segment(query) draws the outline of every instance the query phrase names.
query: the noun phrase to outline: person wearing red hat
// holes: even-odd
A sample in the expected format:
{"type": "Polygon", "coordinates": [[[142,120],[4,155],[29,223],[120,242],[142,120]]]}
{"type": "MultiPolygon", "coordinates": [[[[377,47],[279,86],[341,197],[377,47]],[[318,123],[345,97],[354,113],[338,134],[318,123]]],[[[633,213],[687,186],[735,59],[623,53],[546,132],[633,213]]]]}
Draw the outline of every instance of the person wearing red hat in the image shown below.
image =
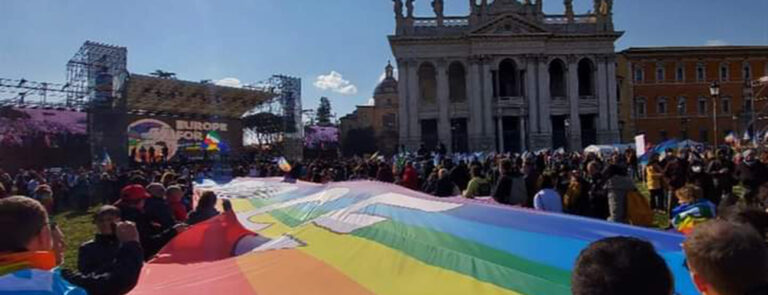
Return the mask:
{"type": "Polygon", "coordinates": [[[121,190],[120,199],[115,205],[120,209],[122,220],[135,223],[139,233],[140,239],[144,253],[144,257],[146,261],[151,260],[156,253],[175,236],[179,233],[185,230],[187,226],[183,224],[178,224],[168,229],[163,231],[152,225],[151,220],[143,211],[145,200],[151,197],[148,191],[141,185],[135,184],[126,186],[121,190]]]}

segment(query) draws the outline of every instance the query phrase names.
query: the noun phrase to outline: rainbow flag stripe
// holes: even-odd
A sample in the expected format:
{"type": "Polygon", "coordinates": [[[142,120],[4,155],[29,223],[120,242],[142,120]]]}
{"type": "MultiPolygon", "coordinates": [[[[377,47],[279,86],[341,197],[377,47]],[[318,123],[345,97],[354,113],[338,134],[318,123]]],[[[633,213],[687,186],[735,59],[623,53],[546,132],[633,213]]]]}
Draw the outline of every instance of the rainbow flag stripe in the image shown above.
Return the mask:
{"type": "Polygon", "coordinates": [[[551,214],[497,205],[487,200],[438,199],[394,185],[361,181],[321,185],[305,183],[284,183],[277,179],[238,179],[228,184],[211,186],[221,196],[232,199],[236,213],[210,220],[184,233],[163,250],[159,258],[147,265],[134,294],[343,294],[506,294],[547,295],[570,294],[570,271],[580,251],[592,241],[611,236],[635,236],[652,242],[674,272],[677,292],[681,294],[697,294],[684,267],[681,249],[682,235],[650,230],[572,216],[551,214]],[[234,258],[226,253],[244,252],[234,258]],[[258,237],[249,236],[249,230],[258,233],[258,237]]]}

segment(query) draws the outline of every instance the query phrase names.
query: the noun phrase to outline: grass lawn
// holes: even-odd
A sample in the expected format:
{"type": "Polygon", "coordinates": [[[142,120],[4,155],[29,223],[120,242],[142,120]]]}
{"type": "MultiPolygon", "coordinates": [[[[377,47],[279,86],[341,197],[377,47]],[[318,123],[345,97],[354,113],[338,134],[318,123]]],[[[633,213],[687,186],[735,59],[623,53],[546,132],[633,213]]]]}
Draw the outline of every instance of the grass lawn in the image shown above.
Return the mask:
{"type": "Polygon", "coordinates": [[[86,212],[70,211],[58,214],[54,216],[54,220],[58,224],[65,236],[65,239],[67,246],[65,253],[65,258],[63,267],[75,270],[77,269],[77,254],[79,246],[83,243],[93,238],[95,230],[95,226],[92,221],[92,215],[97,208],[98,207],[93,207],[86,212]]]}

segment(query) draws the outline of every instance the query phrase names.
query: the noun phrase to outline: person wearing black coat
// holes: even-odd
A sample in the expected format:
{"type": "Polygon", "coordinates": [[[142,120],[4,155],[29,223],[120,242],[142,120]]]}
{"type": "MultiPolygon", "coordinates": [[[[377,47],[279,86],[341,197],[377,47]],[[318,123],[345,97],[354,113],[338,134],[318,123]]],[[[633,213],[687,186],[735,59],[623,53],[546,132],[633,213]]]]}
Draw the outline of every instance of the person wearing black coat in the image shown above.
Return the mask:
{"type": "Polygon", "coordinates": [[[471,178],[469,174],[469,170],[467,166],[463,160],[458,163],[459,164],[452,169],[450,173],[450,177],[454,183],[458,186],[458,188],[462,191],[466,190],[467,185],[471,178]]]}
{"type": "Polygon", "coordinates": [[[141,246],[143,249],[145,259],[149,260],[178,233],[186,229],[185,225],[180,224],[166,230],[161,230],[153,225],[149,217],[142,212],[146,199],[150,198],[149,194],[143,186],[139,185],[129,185],[121,190],[121,200],[117,202],[117,206],[120,210],[122,220],[134,222],[140,237],[141,246]]]}
{"type": "Polygon", "coordinates": [[[83,243],[78,250],[78,271],[87,274],[97,272],[115,260],[120,248],[120,243],[113,228],[114,224],[120,221],[120,213],[119,209],[113,206],[106,205],[99,208],[94,217],[94,223],[96,224],[97,232],[93,240],[83,243]]]}
{"type": "Polygon", "coordinates": [[[119,245],[115,254],[111,260],[104,261],[100,267],[90,272],[77,272],[64,269],[61,273],[62,277],[72,284],[82,288],[92,295],[103,295],[125,294],[131,291],[137,284],[143,265],[144,256],[143,251],[139,242],[139,234],[134,224],[123,222],[115,223],[116,237],[119,245]]]}
{"type": "Polygon", "coordinates": [[[712,178],[713,182],[714,194],[717,195],[715,205],[719,204],[721,200],[729,198],[732,194],[732,189],[735,184],[734,173],[734,166],[732,162],[725,157],[725,150],[717,151],[717,157],[708,163],[706,171],[712,178]]]}
{"type": "Polygon", "coordinates": [[[202,195],[195,210],[189,213],[187,223],[191,225],[197,224],[203,222],[220,214],[220,212],[216,210],[215,206],[217,202],[217,197],[214,192],[210,191],[205,191],[202,195]]]}
{"type": "Polygon", "coordinates": [[[742,197],[747,203],[752,204],[755,202],[759,187],[768,181],[768,168],[756,159],[754,150],[749,150],[744,153],[744,160],[736,167],[734,175],[738,182],[740,182],[743,188],[743,193],[742,197]]]}
{"type": "Polygon", "coordinates": [[[438,197],[449,197],[458,195],[460,193],[457,186],[454,183],[446,169],[441,169],[438,173],[438,178],[435,191],[433,194],[438,197]]]}
{"type": "Polygon", "coordinates": [[[166,230],[174,226],[176,223],[173,217],[171,208],[165,198],[165,187],[159,183],[152,183],[147,186],[147,191],[150,193],[151,197],[145,200],[144,211],[145,215],[147,215],[151,222],[160,225],[160,230],[166,230]]]}

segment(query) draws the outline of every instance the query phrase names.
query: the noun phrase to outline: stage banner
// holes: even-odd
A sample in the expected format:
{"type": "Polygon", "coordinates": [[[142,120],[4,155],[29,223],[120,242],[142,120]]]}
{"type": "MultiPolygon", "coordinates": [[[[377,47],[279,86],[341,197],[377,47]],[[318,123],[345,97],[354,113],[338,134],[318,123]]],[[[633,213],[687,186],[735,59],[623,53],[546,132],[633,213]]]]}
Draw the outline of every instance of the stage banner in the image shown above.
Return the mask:
{"type": "Polygon", "coordinates": [[[362,181],[325,184],[285,183],[280,179],[241,178],[226,184],[203,183],[198,188],[212,190],[233,204],[234,213],[221,215],[183,233],[162,250],[158,258],[145,266],[138,285],[132,294],[354,294],[494,294],[569,295],[571,271],[578,255],[589,243],[606,237],[623,236],[637,237],[651,242],[673,271],[677,293],[687,295],[697,294],[683,265],[684,257],[680,247],[682,235],[566,215],[545,213],[495,204],[492,199],[469,200],[458,198],[436,198],[391,184],[362,181]]]}
{"type": "Polygon", "coordinates": [[[646,145],[645,136],[646,135],[643,134],[635,136],[635,140],[636,154],[638,158],[642,157],[646,152],[646,145]]]}

